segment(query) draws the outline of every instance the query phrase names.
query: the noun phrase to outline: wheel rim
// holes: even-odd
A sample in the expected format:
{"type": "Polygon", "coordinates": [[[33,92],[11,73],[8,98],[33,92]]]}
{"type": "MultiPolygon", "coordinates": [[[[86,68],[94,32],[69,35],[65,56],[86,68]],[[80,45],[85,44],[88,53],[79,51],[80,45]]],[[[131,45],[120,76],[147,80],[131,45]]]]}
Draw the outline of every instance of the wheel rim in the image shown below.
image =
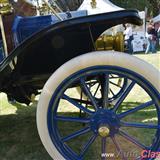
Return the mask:
{"type": "MultiPolygon", "coordinates": [[[[106,144],[107,139],[111,139],[117,151],[122,153],[120,156],[122,160],[127,158],[124,155],[121,148],[116,139],[116,136],[119,135],[131,142],[140,148],[149,150],[153,151],[157,151],[159,146],[160,140],[159,136],[160,134],[160,113],[159,94],[155,88],[146,80],[141,76],[136,73],[123,68],[111,66],[96,66],[84,69],[70,76],[61,83],[56,90],[52,97],[49,105],[47,118],[49,134],[53,143],[61,154],[63,155],[65,159],[75,160],[76,159],[85,159],[85,156],[89,149],[89,148],[95,141],[98,137],[101,138],[101,153],[107,153],[106,144]],[[108,85],[108,78],[110,74],[114,74],[122,77],[132,82],[130,84],[125,91],[121,96],[117,103],[113,106],[109,108],[108,85]],[[124,100],[131,91],[135,85],[138,85],[144,89],[150,97],[151,100],[139,105],[132,109],[122,112],[118,110],[124,100]],[[123,118],[124,118],[142,109],[149,107],[154,104],[156,110],[157,116],[157,124],[131,123],[123,122],[123,118]],[[150,146],[146,146],[125,132],[121,129],[126,127],[137,128],[147,128],[155,130],[153,140],[150,146]],[[96,99],[94,97],[91,93],[88,86],[86,84],[86,78],[94,75],[99,76],[104,76],[104,82],[102,90],[103,94],[101,99],[101,103],[97,103],[96,99]],[[70,97],[66,95],[66,91],[71,88],[77,85],[77,84],[81,84],[81,88],[87,95],[92,106],[91,108],[87,108],[79,102],[75,101],[75,99],[70,97]],[[71,117],[59,115],[60,100],[65,100],[77,108],[84,112],[86,117],[79,117],[75,116],[71,117]],[[64,136],[61,132],[59,126],[59,122],[66,122],[73,123],[71,122],[86,124],[81,126],[82,128],[69,134],[64,136]],[[71,140],[74,140],[78,137],[82,136],[91,132],[91,134],[79,153],[75,152],[73,148],[67,143],[71,140]]],[[[106,159],[106,157],[101,157],[101,155],[99,159],[106,159]]]]}

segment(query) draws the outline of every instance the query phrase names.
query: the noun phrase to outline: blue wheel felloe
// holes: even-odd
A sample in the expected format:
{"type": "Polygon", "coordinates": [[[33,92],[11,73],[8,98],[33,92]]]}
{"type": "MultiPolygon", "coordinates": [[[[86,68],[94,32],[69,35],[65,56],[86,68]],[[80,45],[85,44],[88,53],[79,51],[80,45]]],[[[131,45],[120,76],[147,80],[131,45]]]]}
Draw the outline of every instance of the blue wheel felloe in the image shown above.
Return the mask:
{"type": "MultiPolygon", "coordinates": [[[[139,148],[140,151],[144,150],[157,151],[160,145],[160,97],[159,93],[151,83],[143,77],[137,73],[128,69],[116,66],[100,65],[102,66],[94,66],[79,70],[62,81],[54,92],[49,103],[47,117],[47,124],[50,138],[52,142],[62,156],[68,160],[77,160],[88,159],[89,152],[91,152],[92,147],[93,149],[96,141],[102,145],[99,145],[99,160],[106,160],[106,158],[101,155],[108,152],[107,144],[110,139],[114,147],[120,153],[120,158],[123,160],[129,159],[124,154],[124,149],[121,144],[117,139],[119,137],[125,139],[126,143],[132,144],[139,148]],[[118,95],[119,97],[115,104],[111,104],[109,96],[110,88],[110,79],[113,75],[124,79],[125,89],[118,95]],[[145,92],[149,98],[141,104],[133,103],[131,108],[127,108],[123,107],[126,99],[137,86],[145,92]],[[136,117],[137,113],[143,110],[147,110],[151,106],[156,113],[156,123],[145,123],[145,121],[137,122],[135,117],[136,117]],[[148,135],[147,139],[152,139],[150,143],[146,144],[136,137],[143,133],[138,131],[137,135],[132,136],[131,132],[127,132],[127,127],[129,130],[141,129],[145,129],[154,134],[148,135]],[[78,99],[71,90],[78,86],[81,88],[82,92],[87,96],[87,100],[78,99]],[[98,83],[101,87],[96,86],[95,91],[99,90],[100,98],[96,98],[94,94],[91,90],[94,84],[90,88],[92,81],[93,83],[95,79],[102,79],[98,83]],[[82,110],[85,116],[79,117],[78,110],[82,110]],[[64,107],[69,112],[61,112],[64,107]],[[127,81],[131,81],[129,85],[125,84],[127,81]],[[132,121],[128,117],[132,116],[132,121]],[[73,129],[69,127],[74,126],[73,129]],[[87,103],[88,107],[85,107],[87,103]]],[[[137,96],[142,93],[136,93],[137,96]]],[[[134,159],[138,159],[140,152],[139,155],[134,159]]],[[[130,149],[132,152],[133,148],[130,149]]]]}

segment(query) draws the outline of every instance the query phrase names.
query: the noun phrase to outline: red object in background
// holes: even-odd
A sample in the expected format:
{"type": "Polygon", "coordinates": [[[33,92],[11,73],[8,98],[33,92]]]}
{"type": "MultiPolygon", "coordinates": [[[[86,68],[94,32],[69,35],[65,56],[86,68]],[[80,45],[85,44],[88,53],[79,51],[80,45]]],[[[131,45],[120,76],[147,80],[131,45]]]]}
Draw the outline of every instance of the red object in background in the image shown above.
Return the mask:
{"type": "Polygon", "coordinates": [[[155,28],[157,31],[160,26],[160,22],[156,22],[155,24],[155,28]]]}
{"type": "Polygon", "coordinates": [[[31,16],[36,15],[36,11],[35,7],[29,4],[24,1],[18,1],[17,3],[13,2],[12,5],[14,9],[13,13],[11,15],[7,15],[3,16],[3,21],[6,38],[8,51],[9,54],[14,48],[14,44],[12,31],[12,27],[14,19],[14,18],[16,15],[21,16],[31,16]]]}
{"type": "Polygon", "coordinates": [[[12,31],[11,31],[14,18],[14,15],[12,14],[13,15],[3,16],[3,21],[5,33],[7,45],[8,53],[9,53],[13,50],[14,46],[14,44],[12,36],[12,31]]]}

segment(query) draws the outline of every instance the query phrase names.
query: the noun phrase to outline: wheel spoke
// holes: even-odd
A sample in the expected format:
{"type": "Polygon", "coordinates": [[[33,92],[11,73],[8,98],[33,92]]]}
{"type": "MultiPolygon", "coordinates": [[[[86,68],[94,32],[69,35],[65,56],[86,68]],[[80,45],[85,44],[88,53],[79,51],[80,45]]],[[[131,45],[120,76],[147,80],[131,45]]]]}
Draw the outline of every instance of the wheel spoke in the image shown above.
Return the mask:
{"type": "Polygon", "coordinates": [[[84,118],[70,117],[56,116],[55,119],[61,121],[74,122],[87,123],[91,122],[90,121],[90,119],[88,118],[84,118]]]}
{"type": "Polygon", "coordinates": [[[119,134],[126,139],[136,145],[142,149],[148,149],[148,147],[147,147],[141,143],[139,142],[137,142],[139,141],[129,135],[125,132],[121,130],[119,130],[119,134]]]}
{"type": "Polygon", "coordinates": [[[129,127],[142,128],[155,129],[160,129],[160,126],[158,125],[150,124],[136,123],[135,123],[121,122],[121,126],[125,127],[129,127]]]}
{"type": "Polygon", "coordinates": [[[124,155],[123,151],[122,151],[118,142],[118,140],[117,142],[115,137],[111,137],[112,140],[119,155],[119,152],[122,159],[123,160],[127,160],[125,156],[124,155]]]}
{"type": "Polygon", "coordinates": [[[92,136],[91,136],[89,140],[84,146],[80,154],[81,159],[82,158],[88,150],[91,145],[92,145],[95,140],[97,136],[96,134],[92,136]]]}
{"type": "Polygon", "coordinates": [[[114,93],[111,88],[110,91],[113,97],[114,96],[116,95],[114,93]]]}
{"type": "Polygon", "coordinates": [[[153,101],[149,101],[149,102],[144,103],[134,108],[122,113],[117,116],[120,118],[124,118],[124,117],[134,113],[140,110],[150,106],[154,104],[154,102],[153,101]]]}
{"type": "Polygon", "coordinates": [[[116,78],[115,79],[119,78],[123,78],[124,77],[116,76],[117,75],[113,76],[111,73],[109,78],[112,79],[116,78]]]}
{"type": "Polygon", "coordinates": [[[103,108],[107,108],[108,104],[109,104],[108,100],[109,92],[109,76],[110,75],[106,74],[102,77],[104,77],[102,83],[102,94],[103,104],[103,108]]]}
{"type": "MultiPolygon", "coordinates": [[[[90,101],[87,101],[87,100],[82,100],[82,98],[81,99],[77,99],[77,98],[72,98],[72,100],[73,100],[81,104],[92,105],[92,103],[90,101]]],[[[81,96],[82,97],[82,96],[81,96]]]]}
{"type": "Polygon", "coordinates": [[[97,81],[92,81],[90,82],[86,82],[87,85],[89,85],[89,88],[95,86],[93,85],[97,84],[97,81]]]}
{"type": "Polygon", "coordinates": [[[127,96],[130,92],[134,86],[135,84],[136,83],[132,81],[130,85],[128,87],[123,93],[120,98],[115,105],[113,109],[113,111],[115,111],[116,112],[118,108],[122,103],[127,96]]]}
{"type": "Polygon", "coordinates": [[[114,78],[114,77],[111,73],[110,75],[110,79],[111,77],[114,78]]]}
{"type": "Polygon", "coordinates": [[[95,97],[97,93],[100,86],[100,83],[99,83],[96,89],[96,90],[93,95],[95,97]]]}
{"type": "Polygon", "coordinates": [[[90,90],[85,82],[85,80],[81,78],[80,82],[81,80],[82,90],[84,90],[84,93],[87,94],[88,98],[91,100],[93,107],[94,105],[95,110],[98,110],[97,101],[96,103],[95,97],[93,97],[91,92],[90,91],[90,90]]]}
{"type": "Polygon", "coordinates": [[[105,160],[107,159],[106,154],[106,148],[107,150],[106,145],[106,137],[103,137],[101,140],[101,145],[102,143],[101,150],[101,154],[102,158],[100,159],[105,160]],[[105,156],[102,156],[103,155],[105,156]]]}
{"type": "Polygon", "coordinates": [[[66,100],[81,110],[82,110],[87,113],[91,115],[91,114],[95,113],[94,112],[86,108],[78,103],[74,100],[68,96],[64,94],[62,97],[62,98],[66,100]]]}
{"type": "Polygon", "coordinates": [[[62,137],[62,141],[63,143],[68,141],[76,137],[80,136],[89,132],[90,131],[90,127],[85,127],[87,128],[82,129],[71,134],[70,135],[63,138],[62,137]]]}
{"type": "Polygon", "coordinates": [[[69,152],[73,155],[76,156],[78,156],[76,152],[65,143],[64,142],[64,146],[67,150],[69,152]]]}
{"type": "Polygon", "coordinates": [[[122,88],[122,87],[115,83],[111,81],[108,82],[115,86],[121,88],[122,88]]]}
{"type": "Polygon", "coordinates": [[[114,79],[123,78],[123,77],[116,76],[112,76],[108,78],[110,79],[114,79]]]}

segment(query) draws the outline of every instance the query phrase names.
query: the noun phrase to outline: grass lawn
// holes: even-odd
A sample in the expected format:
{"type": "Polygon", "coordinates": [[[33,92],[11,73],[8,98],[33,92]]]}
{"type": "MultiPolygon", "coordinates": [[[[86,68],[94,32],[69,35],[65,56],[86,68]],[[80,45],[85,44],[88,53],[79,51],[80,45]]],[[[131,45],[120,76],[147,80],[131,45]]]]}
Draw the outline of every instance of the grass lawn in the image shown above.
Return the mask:
{"type": "MultiPolygon", "coordinates": [[[[7,102],[6,94],[2,93],[0,95],[0,160],[52,160],[48,154],[45,150],[39,138],[36,126],[36,108],[37,102],[33,103],[30,107],[22,104],[17,103],[12,105],[7,102]]],[[[133,115],[129,116],[123,120],[129,121],[151,123],[157,123],[156,112],[154,106],[150,106],[147,111],[146,109],[139,111],[133,115]]],[[[135,136],[145,144],[150,144],[153,137],[155,133],[154,128],[153,130],[143,129],[132,129],[127,127],[123,129],[133,136],[135,136]]],[[[118,112],[124,111],[130,108],[143,102],[147,101],[148,97],[145,93],[137,96],[134,95],[139,91],[138,85],[129,96],[127,100],[123,104],[122,109],[118,112]]],[[[160,51],[158,54],[154,54],[146,55],[137,54],[136,56],[145,60],[160,70],[160,51]]],[[[100,148],[100,143],[101,139],[99,137],[94,143],[94,144],[90,149],[90,151],[87,156],[86,160],[98,160],[99,155],[100,153],[97,148],[100,148]]],[[[60,124],[60,131],[67,135],[77,129],[82,127],[82,124],[75,123],[71,124],[67,122],[63,122],[65,123],[60,124]],[[63,126],[68,126],[67,129],[63,126]]],[[[134,148],[133,152],[137,152],[140,150],[133,146],[133,144],[129,144],[125,139],[121,137],[117,137],[117,138],[123,149],[127,152],[130,147],[134,148]]],[[[88,135],[77,138],[75,142],[69,145],[75,149],[78,152],[80,145],[83,145],[82,141],[90,136],[88,133],[88,135]]],[[[66,112],[69,111],[65,107],[60,109],[59,114],[67,115],[68,114],[77,115],[76,109],[71,113],[66,112]]],[[[108,144],[109,152],[115,152],[113,144],[109,139],[108,144]]],[[[73,92],[69,94],[74,94],[73,92]]],[[[63,105],[65,106],[65,102],[63,105]]]]}

